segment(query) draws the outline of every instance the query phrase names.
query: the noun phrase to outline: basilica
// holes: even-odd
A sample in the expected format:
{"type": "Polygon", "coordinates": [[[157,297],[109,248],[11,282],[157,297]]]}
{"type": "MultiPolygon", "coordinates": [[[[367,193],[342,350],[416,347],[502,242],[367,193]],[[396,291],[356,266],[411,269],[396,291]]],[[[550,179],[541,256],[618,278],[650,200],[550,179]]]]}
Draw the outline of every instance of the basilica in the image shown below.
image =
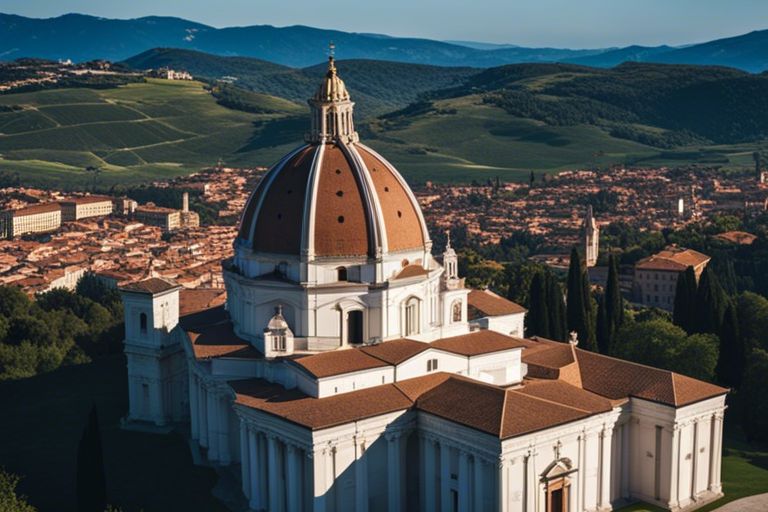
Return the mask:
{"type": "Polygon", "coordinates": [[[558,512],[607,511],[640,500],[674,511],[694,509],[721,496],[721,451],[726,389],[674,373],[581,350],[575,337],[565,343],[523,336],[524,309],[489,290],[469,290],[458,272],[457,255],[450,246],[436,259],[421,209],[405,180],[385,158],[360,142],[354,124],[353,103],[331,57],[325,77],[309,103],[312,116],[305,143],[277,162],[254,189],[242,213],[233,257],[221,261],[226,290],[186,290],[165,279],[152,278],[123,287],[129,402],[127,423],[171,426],[189,434],[209,465],[228,466],[240,475],[241,491],[253,511],[333,511],[558,512]]]}

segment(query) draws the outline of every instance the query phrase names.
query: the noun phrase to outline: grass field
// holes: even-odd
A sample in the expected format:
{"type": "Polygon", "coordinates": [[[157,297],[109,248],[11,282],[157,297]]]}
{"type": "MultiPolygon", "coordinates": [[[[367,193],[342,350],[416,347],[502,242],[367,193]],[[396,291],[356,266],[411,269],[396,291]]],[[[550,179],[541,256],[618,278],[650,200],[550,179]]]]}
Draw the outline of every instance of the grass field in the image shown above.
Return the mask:
{"type": "Polygon", "coordinates": [[[96,404],[99,412],[109,501],[126,511],[165,512],[173,510],[216,512],[227,510],[210,494],[218,476],[211,469],[193,466],[188,446],[180,435],[157,435],[126,431],[119,429],[119,420],[125,413],[127,405],[126,371],[124,358],[118,354],[87,365],[62,368],[51,373],[23,380],[0,382],[0,408],[3,412],[0,422],[0,466],[23,477],[18,491],[28,496],[29,501],[41,511],[66,512],[75,510],[75,469],[77,445],[92,404],[96,404]]]}
{"type": "MultiPolygon", "coordinates": [[[[111,89],[61,89],[0,96],[0,104],[23,106],[24,110],[0,114],[0,171],[19,173],[24,184],[76,188],[136,183],[190,173],[221,161],[234,166],[270,165],[301,142],[309,124],[306,108],[280,98],[256,94],[251,96],[273,114],[254,114],[223,108],[198,82],[149,81],[111,89]]],[[[484,104],[478,95],[435,101],[436,111],[390,122],[357,120],[363,141],[387,157],[411,183],[482,181],[497,176],[506,181],[527,181],[531,170],[537,173],[627,163],[641,165],[715,164],[737,169],[752,168],[751,156],[757,145],[694,147],[668,151],[613,137],[597,126],[549,126],[531,119],[514,117],[500,108],[484,104]]]]}

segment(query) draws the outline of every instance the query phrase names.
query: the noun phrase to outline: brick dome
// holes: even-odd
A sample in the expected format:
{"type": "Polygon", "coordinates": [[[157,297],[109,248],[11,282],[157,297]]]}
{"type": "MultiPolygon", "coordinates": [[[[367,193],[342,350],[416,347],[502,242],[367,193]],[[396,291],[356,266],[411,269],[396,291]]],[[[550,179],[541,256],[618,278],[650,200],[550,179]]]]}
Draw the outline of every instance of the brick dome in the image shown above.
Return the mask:
{"type": "Polygon", "coordinates": [[[358,142],[348,143],[335,141],[307,144],[289,154],[274,166],[261,181],[247,202],[240,224],[239,237],[242,243],[259,253],[294,255],[308,254],[317,257],[376,257],[382,253],[426,249],[428,235],[420,208],[406,182],[392,165],[371,149],[358,142]]]}

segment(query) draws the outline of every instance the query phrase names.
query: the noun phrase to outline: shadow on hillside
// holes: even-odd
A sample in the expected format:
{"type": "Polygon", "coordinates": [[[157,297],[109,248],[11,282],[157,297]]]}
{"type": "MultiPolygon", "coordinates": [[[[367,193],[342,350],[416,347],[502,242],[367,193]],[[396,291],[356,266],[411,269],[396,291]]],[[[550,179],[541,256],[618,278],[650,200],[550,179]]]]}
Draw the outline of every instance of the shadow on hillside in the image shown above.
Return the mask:
{"type": "Polygon", "coordinates": [[[75,474],[77,446],[92,403],[97,405],[101,428],[109,502],[120,506],[124,512],[181,510],[224,511],[224,506],[210,495],[217,478],[212,470],[193,466],[189,448],[180,434],[158,435],[124,431],[119,428],[119,422],[127,407],[127,385],[125,360],[122,355],[104,356],[90,364],[60,368],[53,372],[22,380],[0,382],[0,410],[4,412],[0,425],[0,465],[23,478],[18,490],[29,497],[29,501],[41,511],[69,511],[75,508],[75,474]]]}
{"type": "Polygon", "coordinates": [[[278,146],[286,144],[298,144],[303,140],[304,136],[310,125],[309,116],[297,116],[271,120],[257,121],[253,122],[254,132],[245,145],[238,149],[236,153],[244,153],[261,149],[278,146]]]}

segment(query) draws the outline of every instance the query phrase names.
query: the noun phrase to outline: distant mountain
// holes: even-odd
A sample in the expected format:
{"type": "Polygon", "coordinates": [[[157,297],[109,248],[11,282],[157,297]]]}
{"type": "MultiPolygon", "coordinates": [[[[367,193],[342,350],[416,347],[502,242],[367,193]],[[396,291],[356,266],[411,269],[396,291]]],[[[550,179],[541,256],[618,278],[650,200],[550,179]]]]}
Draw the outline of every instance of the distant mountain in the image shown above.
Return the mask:
{"type": "Polygon", "coordinates": [[[675,49],[666,45],[654,47],[649,47],[633,45],[633,46],[606,51],[599,54],[568,59],[564,59],[563,62],[578,64],[595,67],[600,67],[607,68],[616,66],[625,62],[652,62],[657,61],[659,56],[675,49]]]}
{"type": "Polygon", "coordinates": [[[683,64],[716,65],[734,67],[753,72],[760,72],[768,70],[768,30],[754,31],[753,32],[739,36],[711,41],[674,50],[657,55],[652,59],[657,62],[683,64]]]}
{"type": "MultiPolygon", "coordinates": [[[[157,48],[124,60],[126,65],[136,69],[167,67],[189,70],[196,77],[214,79],[225,77],[235,78],[237,85],[259,92],[281,97],[303,104],[314,91],[327,68],[325,63],[298,69],[248,57],[225,57],[189,50],[157,48]]],[[[401,108],[418,99],[425,92],[457,86],[481,70],[467,67],[439,67],[426,65],[366,60],[342,60],[336,62],[340,73],[357,103],[356,110],[361,118],[401,108]]]]}
{"type": "Polygon", "coordinates": [[[757,72],[768,69],[768,30],[679,48],[630,46],[625,48],[580,49],[529,48],[512,45],[465,41],[438,41],[426,39],[394,37],[382,34],[354,33],[301,26],[278,27],[263,25],[242,27],[216,28],[178,18],[153,16],[127,20],[109,19],[77,14],[69,14],[54,18],[38,19],[0,13],[0,60],[12,60],[22,57],[35,57],[51,59],[67,58],[77,61],[100,59],[120,61],[156,47],[166,47],[193,50],[219,55],[250,57],[298,68],[310,66],[323,60],[329,40],[336,43],[339,56],[345,59],[380,60],[442,66],[493,67],[506,64],[538,62],[566,62],[602,67],[611,67],[626,61],[721,65],[757,72]]]}

